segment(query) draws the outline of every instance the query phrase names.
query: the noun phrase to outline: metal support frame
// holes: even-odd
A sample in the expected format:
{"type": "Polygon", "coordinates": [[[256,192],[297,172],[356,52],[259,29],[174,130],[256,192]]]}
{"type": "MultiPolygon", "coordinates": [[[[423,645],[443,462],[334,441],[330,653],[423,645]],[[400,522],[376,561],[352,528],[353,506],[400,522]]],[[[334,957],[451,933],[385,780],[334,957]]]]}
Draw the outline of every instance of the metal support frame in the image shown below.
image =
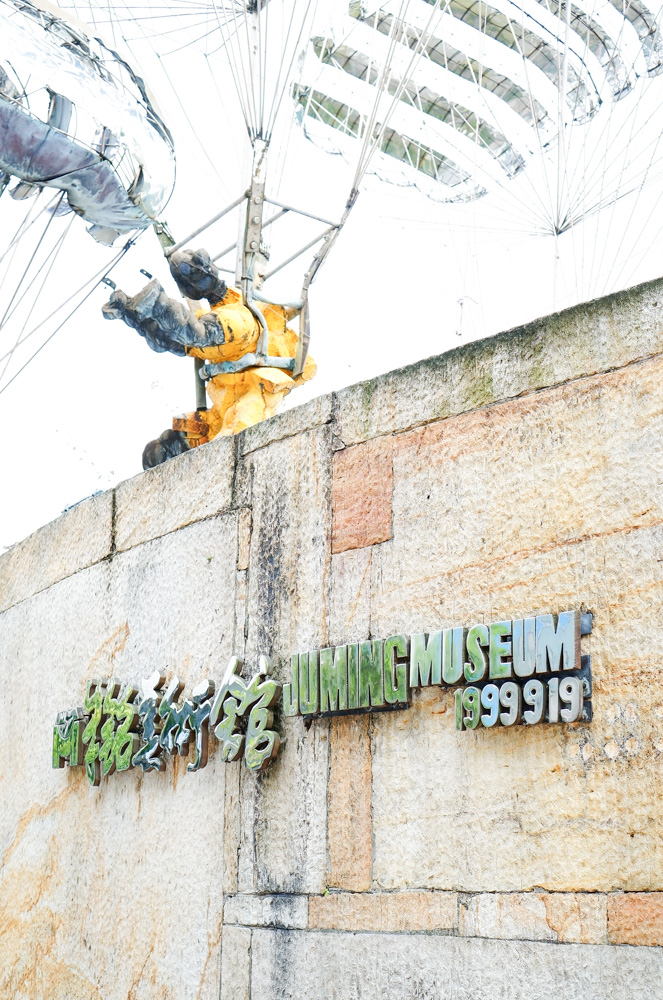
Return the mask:
{"type": "Polygon", "coordinates": [[[328,226],[335,226],[335,223],[316,214],[311,213],[268,197],[264,197],[266,202],[274,206],[282,209],[286,212],[289,211],[294,212],[300,215],[323,223],[328,226]]]}
{"type": "Polygon", "coordinates": [[[339,226],[332,224],[331,226],[318,235],[308,243],[267,273],[264,278],[265,281],[287,266],[300,256],[319,242],[324,239],[339,226]]]}
{"type": "Polygon", "coordinates": [[[221,219],[242,203],[248,197],[248,192],[245,191],[242,195],[216,215],[192,232],[184,239],[164,250],[165,256],[168,257],[181,248],[212,225],[221,219]]]}
{"type": "Polygon", "coordinates": [[[252,141],[252,160],[250,186],[244,193],[184,239],[174,244],[160,236],[167,257],[182,247],[239,206],[246,203],[237,240],[212,258],[215,263],[234,250],[238,250],[236,262],[235,278],[245,304],[260,325],[261,331],[255,351],[234,362],[198,365],[196,369],[196,377],[202,381],[221,373],[240,372],[250,367],[263,365],[291,371],[295,378],[301,375],[305,366],[310,338],[310,322],[308,302],[309,289],[320,267],[344,225],[358,195],[358,190],[353,188],[340,221],[335,222],[265,195],[265,183],[269,144],[265,139],[256,137],[252,141]],[[290,212],[324,223],[327,228],[264,275],[263,281],[269,279],[318,243],[322,243],[304,277],[300,300],[286,304],[300,312],[300,331],[295,359],[271,357],[267,355],[269,332],[266,321],[258,303],[274,301],[260,292],[257,283],[256,263],[260,254],[263,230],[290,212]],[[263,221],[265,202],[279,209],[270,219],[263,221]]]}
{"type": "MultiPolygon", "coordinates": [[[[295,209],[283,209],[274,214],[272,217],[263,222],[262,227],[262,231],[263,231],[290,211],[298,211],[295,209]]],[[[233,250],[235,250],[238,245],[238,241],[235,242],[211,258],[213,262],[215,262],[221,259],[233,250]]]]}
{"type": "Polygon", "coordinates": [[[245,355],[237,361],[232,361],[216,363],[206,363],[201,367],[200,378],[206,380],[219,374],[236,373],[251,367],[274,367],[289,371],[293,371],[295,362],[293,358],[285,358],[254,353],[245,355]]]}

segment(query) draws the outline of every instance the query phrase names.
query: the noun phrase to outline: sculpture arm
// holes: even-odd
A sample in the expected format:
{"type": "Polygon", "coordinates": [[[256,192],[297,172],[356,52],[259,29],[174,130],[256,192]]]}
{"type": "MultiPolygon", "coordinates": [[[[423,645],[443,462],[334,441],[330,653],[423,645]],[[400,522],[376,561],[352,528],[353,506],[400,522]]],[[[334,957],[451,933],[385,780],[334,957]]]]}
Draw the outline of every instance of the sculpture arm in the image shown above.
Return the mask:
{"type": "Polygon", "coordinates": [[[105,319],[121,319],[140,334],[154,351],[161,352],[168,351],[177,355],[185,355],[190,347],[203,349],[225,344],[224,327],[214,312],[210,312],[199,318],[185,304],[167,296],[159,282],[154,279],[135,296],[128,296],[119,289],[114,291],[110,299],[102,308],[105,319]]]}

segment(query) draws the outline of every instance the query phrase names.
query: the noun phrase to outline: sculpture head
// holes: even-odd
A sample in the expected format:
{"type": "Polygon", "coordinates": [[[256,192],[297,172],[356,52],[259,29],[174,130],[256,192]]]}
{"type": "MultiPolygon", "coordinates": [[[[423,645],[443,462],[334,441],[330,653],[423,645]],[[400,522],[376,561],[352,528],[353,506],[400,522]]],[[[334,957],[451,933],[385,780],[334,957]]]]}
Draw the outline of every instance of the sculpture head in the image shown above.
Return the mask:
{"type": "Polygon", "coordinates": [[[214,305],[224,300],[227,290],[226,284],[219,276],[219,270],[212,261],[208,252],[203,249],[177,251],[169,257],[169,265],[171,273],[181,292],[186,297],[194,300],[207,299],[210,305],[214,305]]]}

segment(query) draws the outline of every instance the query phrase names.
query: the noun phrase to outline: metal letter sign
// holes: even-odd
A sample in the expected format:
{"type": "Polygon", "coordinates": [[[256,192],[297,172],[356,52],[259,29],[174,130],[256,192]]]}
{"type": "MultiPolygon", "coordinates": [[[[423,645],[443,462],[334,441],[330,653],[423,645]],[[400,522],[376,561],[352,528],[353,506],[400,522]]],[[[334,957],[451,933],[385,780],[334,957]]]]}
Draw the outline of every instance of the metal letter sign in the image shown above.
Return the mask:
{"type": "Polygon", "coordinates": [[[187,772],[197,771],[207,764],[210,727],[221,746],[221,756],[224,761],[234,761],[243,755],[246,766],[252,771],[262,771],[278,753],[281,738],[274,729],[272,708],[280,697],[281,684],[269,677],[271,667],[268,657],[260,656],[258,673],[247,682],[238,675],[243,661],[232,656],[218,691],[213,681],[205,680],[194,687],[189,698],[179,700],[185,684],[175,675],[166,688],[166,676],[158,671],[140,682],[138,688],[111,678],[93,679],[88,682],[84,706],[58,714],[53,733],[53,767],[84,765],[90,785],[98,786],[102,776],[137,767],[145,771],[165,769],[164,754],[186,755],[192,749],[192,759],[187,766],[187,772]]]}
{"type": "MultiPolygon", "coordinates": [[[[574,610],[509,620],[371,640],[292,655],[290,680],[282,689],[283,715],[311,717],[408,709],[411,689],[434,686],[455,687],[455,720],[457,730],[592,721],[591,657],[581,654],[581,636],[592,632],[592,615],[574,610]]],[[[281,695],[281,684],[270,677],[270,659],[260,656],[258,672],[247,682],[238,675],[243,661],[232,656],[218,691],[213,681],[204,680],[192,689],[190,697],[181,699],[184,683],[175,675],[166,686],[166,677],[158,671],[141,681],[137,689],[112,677],[89,680],[83,706],[58,714],[53,732],[53,767],[84,765],[90,784],[98,786],[102,776],[136,767],[145,771],[165,769],[164,754],[192,755],[186,771],[194,772],[207,765],[210,730],[220,745],[221,759],[230,763],[242,756],[249,771],[262,771],[277,755],[281,739],[273,727],[273,707],[281,695]]]]}
{"type": "Polygon", "coordinates": [[[285,716],[321,716],[408,708],[411,689],[432,686],[455,686],[455,727],[460,730],[543,723],[590,721],[592,716],[590,660],[580,652],[580,638],[592,630],[592,614],[566,610],[555,617],[549,614],[414,634],[392,636],[383,641],[369,641],[292,655],[291,681],[283,686],[283,709],[285,716]]]}

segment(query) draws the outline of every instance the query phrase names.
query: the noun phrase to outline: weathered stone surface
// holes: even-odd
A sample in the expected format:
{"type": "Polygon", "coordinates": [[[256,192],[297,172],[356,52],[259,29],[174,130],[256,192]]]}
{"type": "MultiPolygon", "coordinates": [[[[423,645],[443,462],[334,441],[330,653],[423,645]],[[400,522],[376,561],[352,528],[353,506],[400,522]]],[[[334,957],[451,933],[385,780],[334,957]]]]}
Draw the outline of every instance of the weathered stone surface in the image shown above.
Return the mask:
{"type": "Polygon", "coordinates": [[[285,674],[289,669],[289,654],[324,644],[327,625],[327,593],[330,564],[329,539],[331,514],[331,469],[330,430],[327,426],[277,442],[268,448],[251,454],[244,460],[245,475],[252,485],[248,504],[252,510],[252,528],[249,565],[249,628],[247,640],[250,651],[256,655],[269,647],[273,650],[285,674]]]}
{"type": "Polygon", "coordinates": [[[41,996],[149,1000],[218,1000],[222,910],[223,822],[219,822],[226,767],[212,748],[208,767],[195,774],[185,774],[186,760],[169,759],[163,773],[124,772],[102,780],[100,789],[89,788],[83,768],[51,770],[52,729],[56,712],[81,703],[88,677],[114,675],[133,682],[157,668],[180,675],[189,687],[206,675],[218,679],[232,651],[233,585],[237,538],[236,516],[205,521],[75,574],[0,616],[0,673],[13,679],[0,709],[0,789],[3,805],[0,817],[0,927],[0,996],[28,1000],[41,996]],[[215,595],[205,608],[186,601],[186,595],[202,591],[215,595]],[[12,668],[21,657],[25,670],[12,668]]]}
{"type": "Polygon", "coordinates": [[[599,893],[530,893],[483,893],[461,898],[458,929],[461,936],[501,939],[535,940],[590,944],[607,944],[606,896],[599,893]]]}
{"type": "MultiPolygon", "coordinates": [[[[192,685],[207,676],[220,680],[230,657],[234,652],[234,590],[237,555],[237,514],[228,514],[198,523],[116,557],[112,564],[112,581],[117,605],[125,610],[129,626],[127,653],[145,675],[158,668],[178,674],[192,685]],[[209,600],[201,599],[201,595],[209,595],[209,600]]],[[[257,665],[257,660],[247,664],[249,671],[257,665]]]]}
{"type": "Polygon", "coordinates": [[[231,437],[219,437],[208,444],[194,449],[120,484],[116,491],[115,542],[118,552],[231,508],[234,466],[234,445],[231,437]]]}
{"type": "Polygon", "coordinates": [[[69,576],[96,563],[110,554],[112,547],[112,521],[113,499],[112,491],[82,502],[0,556],[0,612],[41,591],[69,576]]]}
{"type": "Polygon", "coordinates": [[[240,894],[226,897],[224,905],[224,923],[251,926],[279,927],[289,929],[299,929],[306,928],[308,923],[308,898],[303,895],[261,895],[240,894]]]}
{"type": "Polygon", "coordinates": [[[663,747],[663,621],[659,612],[663,577],[663,330],[660,282],[339,394],[333,425],[329,399],[187,456],[118,489],[115,551],[111,493],[77,508],[0,559],[0,631],[0,671],[7,680],[0,712],[0,996],[18,1000],[219,1000],[329,1000],[545,1000],[651,1000],[659,994],[663,963],[663,807],[659,778],[663,747]],[[260,653],[272,653],[276,677],[286,679],[292,653],[368,638],[567,609],[593,610],[595,630],[581,642],[592,658],[594,721],[590,724],[455,732],[451,691],[416,691],[409,711],[318,720],[276,717],[283,750],[264,775],[250,774],[241,761],[223,766],[213,747],[207,769],[186,775],[186,760],[169,761],[163,774],[118,774],[91,790],[82,771],[49,769],[54,713],[81,701],[88,676],[113,674],[133,682],[157,668],[193,684],[206,676],[218,680],[233,651],[254,666],[260,653]],[[391,484],[378,495],[379,512],[346,504],[345,539],[363,546],[332,553],[332,460],[349,474],[342,500],[366,493],[365,455],[379,454],[391,484]]]}
{"type": "Polygon", "coordinates": [[[331,741],[330,754],[328,821],[328,865],[327,884],[332,887],[360,892],[370,889],[372,857],[371,791],[372,776],[371,771],[370,718],[366,716],[352,716],[331,718],[330,737],[331,741]]]}
{"type": "Polygon", "coordinates": [[[663,703],[663,682],[655,666],[663,640],[663,624],[651,611],[663,581],[663,509],[658,481],[663,463],[661,360],[657,359],[403,435],[394,445],[394,537],[372,551],[371,631],[380,636],[573,608],[593,610],[594,633],[582,642],[591,655],[595,690],[592,725],[455,733],[450,693],[415,694],[413,709],[396,717],[375,717],[373,775],[374,883],[385,888],[426,887],[449,889],[515,891],[540,887],[558,891],[663,888],[662,811],[655,786],[661,723],[652,706],[663,703]],[[407,855],[397,848],[407,831],[407,855]]]}
{"type": "Polygon", "coordinates": [[[649,1000],[658,994],[663,968],[663,952],[657,949],[580,945],[557,945],[541,942],[495,941],[428,934],[413,938],[406,934],[341,933],[263,930],[253,930],[251,1000],[329,1000],[358,1000],[365,997],[378,997],[382,1000],[479,1000],[549,1000],[553,996],[569,1000],[649,1000]]]}
{"type": "Polygon", "coordinates": [[[332,552],[337,553],[352,549],[356,549],[386,541],[391,537],[392,525],[392,438],[384,437],[337,451],[333,459],[332,498],[332,552]]]}
{"type": "MultiPolygon", "coordinates": [[[[329,426],[324,427],[278,441],[246,457],[246,475],[251,484],[252,531],[248,575],[246,656],[253,661],[260,653],[273,652],[276,677],[289,677],[291,653],[325,645],[328,613],[331,456],[329,426]]],[[[287,719],[281,725],[284,742],[277,761],[258,779],[248,773],[241,776],[241,828],[239,844],[238,885],[241,892],[320,892],[324,887],[326,846],[326,807],[329,740],[327,722],[308,727],[301,719],[287,719]]]]}
{"type": "Polygon", "coordinates": [[[225,925],[223,929],[222,938],[222,963],[220,1000],[251,1000],[251,944],[252,932],[249,928],[230,926],[225,925]]]}
{"type": "Polygon", "coordinates": [[[652,893],[625,893],[608,897],[608,926],[610,943],[617,944],[663,946],[663,892],[652,893]]]}
{"type": "Polygon", "coordinates": [[[334,892],[326,895],[309,897],[309,926],[313,929],[348,931],[410,932],[455,930],[457,925],[458,898],[456,893],[449,893],[418,891],[407,891],[391,893],[346,893],[334,892]]]}
{"type": "Polygon", "coordinates": [[[327,722],[308,728],[301,718],[286,720],[280,727],[285,736],[277,760],[258,778],[243,768],[240,772],[240,828],[238,842],[238,887],[240,892],[303,893],[323,891],[325,875],[325,848],[326,778],[328,770],[329,747],[327,722]]]}
{"type": "MultiPolygon", "coordinates": [[[[394,538],[374,552],[373,628],[380,634],[408,628],[411,621],[437,622],[440,602],[455,621],[493,611],[475,587],[475,580],[504,576],[526,558],[540,559],[612,533],[626,534],[663,522],[663,496],[656,482],[663,459],[663,415],[661,383],[663,360],[657,360],[458,417],[394,438],[394,538]]],[[[533,612],[534,603],[522,610],[533,612]]]]}
{"type": "MultiPolygon", "coordinates": [[[[236,575],[235,596],[235,619],[234,640],[233,649],[236,655],[242,658],[245,656],[246,648],[247,616],[247,594],[248,590],[247,571],[237,571],[236,575]]],[[[255,657],[253,662],[256,662],[255,657]]]]}
{"type": "Polygon", "coordinates": [[[242,455],[244,455],[282,439],[294,436],[316,428],[331,421],[332,395],[328,394],[278,414],[270,419],[249,427],[238,436],[242,455]]]}
{"type": "MultiPolygon", "coordinates": [[[[600,747],[607,739],[602,690],[614,681],[608,699],[642,704],[639,730],[645,734],[653,728],[642,692],[658,682],[636,675],[630,666],[643,644],[650,649],[643,662],[655,663],[656,634],[640,636],[631,653],[627,635],[606,625],[603,640],[615,665],[616,679],[596,655],[594,722],[589,726],[519,728],[456,733],[454,726],[452,694],[431,689],[415,695],[410,711],[374,716],[373,787],[374,885],[386,888],[421,887],[450,889],[515,891],[540,887],[560,891],[658,888],[663,881],[663,869],[659,831],[663,826],[660,798],[655,794],[657,760],[649,738],[644,735],[635,769],[623,753],[615,762],[597,752],[585,753],[585,748],[600,747]],[[628,676],[621,675],[620,656],[628,663],[628,676]],[[406,838],[408,851],[399,848],[406,838]]],[[[630,553],[619,546],[580,555],[583,564],[605,565],[607,577],[637,560],[639,552],[630,553]]],[[[628,620],[628,596],[625,592],[623,615],[628,620]]],[[[546,576],[544,565],[536,573],[542,584],[546,576]]],[[[522,599],[514,586],[513,606],[522,599]]],[[[571,604],[562,598],[558,606],[571,604]]],[[[552,580],[552,565],[546,579],[552,580]]]]}
{"type": "Polygon", "coordinates": [[[238,891],[238,865],[241,827],[240,796],[240,784],[241,762],[234,762],[226,767],[225,780],[223,817],[224,827],[223,841],[224,846],[223,883],[223,893],[233,894],[238,891]]]}
{"type": "Polygon", "coordinates": [[[335,393],[334,433],[347,445],[452,416],[587,375],[619,368],[663,351],[663,283],[659,280],[548,317],[488,339],[463,345],[459,348],[335,393]]]}
{"type": "Polygon", "coordinates": [[[249,564],[252,521],[251,512],[250,508],[242,508],[239,510],[238,531],[238,556],[237,569],[241,571],[248,569],[249,564]]]}
{"type": "Polygon", "coordinates": [[[366,640],[370,635],[371,558],[372,548],[350,550],[332,555],[331,562],[331,587],[328,641],[330,645],[343,644],[349,642],[366,640]]]}
{"type": "Polygon", "coordinates": [[[604,895],[596,893],[584,893],[574,894],[554,893],[543,895],[547,921],[557,936],[558,941],[567,943],[600,944],[607,944],[607,900],[604,895]]]}

